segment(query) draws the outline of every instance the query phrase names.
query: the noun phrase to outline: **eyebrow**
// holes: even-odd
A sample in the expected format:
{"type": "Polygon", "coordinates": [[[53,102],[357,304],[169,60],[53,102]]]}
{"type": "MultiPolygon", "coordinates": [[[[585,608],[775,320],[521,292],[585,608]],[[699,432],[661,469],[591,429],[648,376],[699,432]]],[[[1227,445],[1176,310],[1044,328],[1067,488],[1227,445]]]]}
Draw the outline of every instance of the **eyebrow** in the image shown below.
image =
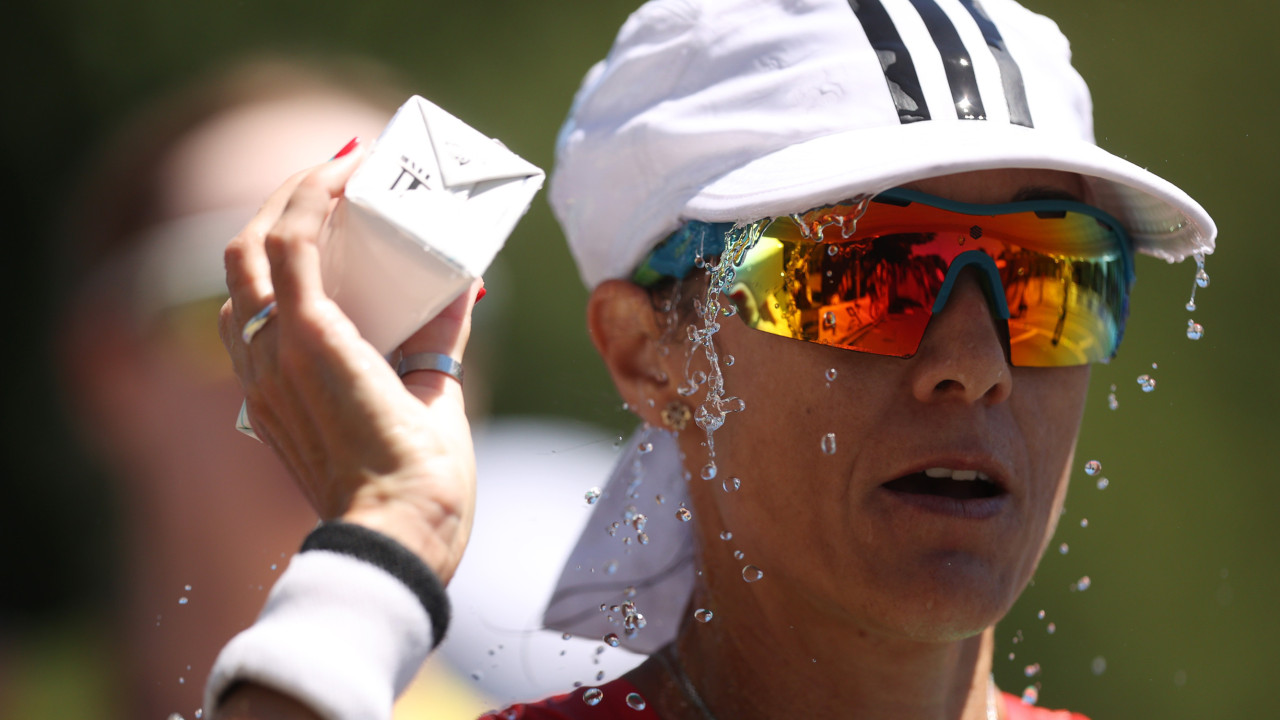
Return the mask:
{"type": "Polygon", "coordinates": [[[1082,202],[1081,198],[1070,192],[1057,188],[1045,186],[1031,186],[1019,190],[1010,201],[1017,202],[1039,200],[1062,200],[1078,202],[1082,202]]]}

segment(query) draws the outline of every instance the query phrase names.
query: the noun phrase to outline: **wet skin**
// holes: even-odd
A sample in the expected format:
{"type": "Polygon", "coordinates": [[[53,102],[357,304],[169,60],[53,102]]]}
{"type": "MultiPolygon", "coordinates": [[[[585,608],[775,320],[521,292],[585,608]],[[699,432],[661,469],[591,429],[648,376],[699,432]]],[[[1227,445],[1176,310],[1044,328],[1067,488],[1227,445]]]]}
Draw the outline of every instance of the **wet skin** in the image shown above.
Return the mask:
{"type": "MultiPolygon", "coordinates": [[[[702,549],[694,605],[713,608],[716,620],[705,625],[687,621],[677,643],[691,681],[721,717],[986,717],[987,682],[994,648],[991,628],[1009,609],[1029,580],[1060,515],[1084,404],[1089,368],[1011,368],[977,276],[965,273],[942,312],[933,317],[916,355],[908,359],[884,357],[791,340],[751,329],[733,318],[724,318],[715,340],[719,354],[736,357],[724,370],[726,395],[742,397],[747,408],[730,416],[714,436],[720,476],[711,482],[696,479],[707,457],[703,434],[694,426],[679,435],[702,549]],[[924,470],[933,467],[979,471],[993,479],[981,498],[962,500],[942,494],[919,494],[924,470]],[[763,580],[743,583],[742,569],[748,562],[763,569],[763,580]],[[720,479],[741,477],[741,490],[725,494],[720,479]],[[821,438],[836,435],[837,452],[822,453],[821,438]]],[[[672,401],[689,402],[674,391],[684,372],[685,347],[655,348],[661,319],[646,323],[631,285],[606,283],[593,294],[588,324],[623,396],[650,423],[661,424],[660,410],[672,401]]],[[[961,174],[914,183],[914,189],[969,203],[999,203],[1042,195],[1084,197],[1078,176],[1046,171],[1002,170],[961,174]]],[[[696,717],[668,673],[649,662],[631,676],[672,717],[696,717]]]]}
{"type": "MultiPolygon", "coordinates": [[[[717,482],[692,482],[696,510],[703,511],[704,557],[713,596],[717,578],[733,580],[743,565],[730,554],[738,548],[773,581],[752,586],[753,593],[788,593],[786,605],[876,634],[923,641],[943,641],[975,635],[1001,618],[1025,587],[1053,531],[1063,503],[1089,375],[1089,368],[1010,368],[977,276],[965,275],[942,313],[933,317],[917,354],[909,359],[876,356],[767,335],[728,317],[715,338],[721,355],[732,354],[738,361],[724,369],[726,393],[744,398],[746,411],[730,415],[715,437],[720,474],[741,477],[743,489],[728,496],[717,482]],[[981,471],[992,478],[991,497],[961,500],[940,495],[903,492],[885,484],[932,467],[981,471]],[[835,433],[837,453],[823,454],[819,443],[826,433],[835,433]],[[732,544],[717,539],[721,528],[734,532],[732,544]],[[825,373],[834,367],[838,378],[828,383],[825,373]]],[[[1032,192],[1083,195],[1077,176],[1047,171],[984,171],[915,183],[916,189],[963,202],[998,203],[1032,192]]],[[[696,429],[680,438],[690,466],[698,467],[707,454],[696,429]]]]}

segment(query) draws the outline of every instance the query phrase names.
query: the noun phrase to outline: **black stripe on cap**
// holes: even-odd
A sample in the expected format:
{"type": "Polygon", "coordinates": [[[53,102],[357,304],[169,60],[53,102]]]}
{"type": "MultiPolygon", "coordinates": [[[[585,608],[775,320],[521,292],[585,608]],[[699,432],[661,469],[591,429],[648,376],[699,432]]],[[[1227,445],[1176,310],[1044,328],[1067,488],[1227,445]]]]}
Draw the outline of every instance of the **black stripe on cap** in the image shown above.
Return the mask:
{"type": "Polygon", "coordinates": [[[890,17],[879,0],[848,0],[849,5],[864,30],[868,40],[878,57],[901,123],[909,123],[927,120],[931,118],[914,64],[908,51],[890,17]]]}
{"type": "Polygon", "coordinates": [[[998,65],[1011,122],[1026,127],[1034,127],[1019,66],[1009,53],[1004,43],[1001,33],[982,7],[979,0],[959,0],[973,18],[980,29],[988,46],[998,65]]]}
{"type": "Polygon", "coordinates": [[[981,99],[976,76],[969,53],[957,31],[944,11],[932,0],[910,0],[922,19],[940,53],[958,119],[986,119],[986,113],[981,99]]]}

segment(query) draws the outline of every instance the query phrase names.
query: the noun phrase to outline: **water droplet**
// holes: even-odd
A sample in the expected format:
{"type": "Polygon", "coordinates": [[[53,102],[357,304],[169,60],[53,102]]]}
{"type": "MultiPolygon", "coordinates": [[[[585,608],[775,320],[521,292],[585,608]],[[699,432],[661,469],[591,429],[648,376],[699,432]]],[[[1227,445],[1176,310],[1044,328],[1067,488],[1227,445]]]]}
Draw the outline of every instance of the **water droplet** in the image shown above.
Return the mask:
{"type": "Polygon", "coordinates": [[[637,541],[642,545],[648,545],[650,541],[648,534],[640,531],[637,535],[637,541]]]}
{"type": "Polygon", "coordinates": [[[618,568],[618,564],[616,560],[610,560],[606,565],[604,569],[606,574],[611,575],[616,573],[618,568]]]}
{"type": "Polygon", "coordinates": [[[694,616],[697,621],[701,623],[709,623],[713,618],[713,612],[704,608],[700,608],[694,611],[694,616]]]}
{"type": "Polygon", "coordinates": [[[1156,380],[1146,373],[1137,377],[1137,382],[1144,392],[1152,392],[1156,386],[1156,380]]]}
{"type": "Polygon", "coordinates": [[[189,592],[190,591],[192,590],[192,586],[189,584],[188,584],[184,586],[184,589],[189,592]]]}
{"type": "Polygon", "coordinates": [[[1060,554],[1064,555],[1068,554],[1069,550],[1068,544],[1064,542],[1060,544],[1059,549],[1060,554]]]}
{"type": "Polygon", "coordinates": [[[637,593],[637,588],[634,586],[627,586],[624,590],[624,596],[628,598],[634,598],[637,593]]]}
{"type": "Polygon", "coordinates": [[[172,713],[168,716],[167,720],[185,720],[181,714],[177,713],[172,713]]]}
{"type": "Polygon", "coordinates": [[[1097,480],[1096,486],[1100,490],[1105,490],[1109,485],[1109,481],[1107,477],[1103,477],[1097,480]]]}
{"type": "Polygon", "coordinates": [[[637,693],[633,692],[626,695],[626,702],[628,706],[634,710],[643,710],[646,708],[646,704],[643,698],[637,693]]]}
{"type": "Polygon", "coordinates": [[[827,254],[830,256],[835,256],[839,251],[838,246],[832,244],[827,247],[827,254]]]}
{"type": "Polygon", "coordinates": [[[728,531],[723,531],[718,535],[722,541],[726,541],[731,540],[733,536],[732,532],[728,531]]]}
{"type": "Polygon", "coordinates": [[[759,580],[763,577],[763,572],[757,567],[753,565],[746,565],[742,571],[743,579],[749,583],[755,582],[759,580]]]}
{"type": "Polygon", "coordinates": [[[588,505],[592,505],[596,503],[600,497],[601,493],[599,487],[593,487],[585,492],[584,497],[588,505]]]}
{"type": "Polygon", "coordinates": [[[1043,609],[1038,611],[1037,615],[1038,619],[1044,620],[1046,616],[1046,613],[1043,609]]]}
{"type": "Polygon", "coordinates": [[[1192,311],[1190,312],[1196,311],[1197,307],[1193,296],[1187,303],[1185,307],[1187,311],[1192,311]]]}
{"type": "Polygon", "coordinates": [[[740,560],[745,559],[745,554],[740,550],[735,550],[733,554],[734,558],[740,560]]]}
{"type": "Polygon", "coordinates": [[[1022,693],[1021,699],[1024,704],[1034,705],[1038,702],[1039,690],[1034,686],[1028,686],[1022,693]]]}
{"type": "Polygon", "coordinates": [[[203,713],[202,709],[197,709],[194,713],[194,717],[198,719],[197,720],[203,717],[203,713]]]}
{"type": "Polygon", "coordinates": [[[1118,400],[1114,391],[1112,391],[1108,396],[1108,405],[1109,409],[1113,411],[1118,409],[1119,405],[1118,400]]]}
{"type": "Polygon", "coordinates": [[[1015,653],[1011,652],[1008,655],[1008,659],[1009,661],[1013,661],[1016,657],[1015,653]]]}
{"type": "Polygon", "coordinates": [[[832,311],[826,311],[823,315],[823,323],[826,328],[835,328],[837,319],[835,313],[832,311]]]}
{"type": "Polygon", "coordinates": [[[599,704],[603,698],[603,692],[598,688],[589,688],[583,692],[582,698],[585,704],[589,706],[594,706],[599,704]]]}
{"type": "Polygon", "coordinates": [[[603,641],[610,647],[619,647],[620,643],[620,640],[617,634],[613,633],[609,633],[603,637],[603,641]]]}
{"type": "Polygon", "coordinates": [[[273,563],[272,565],[271,563],[270,569],[273,571],[277,570],[278,567],[277,564],[273,563]]]}
{"type": "Polygon", "coordinates": [[[1200,288],[1207,288],[1210,283],[1210,276],[1202,267],[1196,271],[1195,279],[1196,285],[1200,288]]]}
{"type": "Polygon", "coordinates": [[[709,462],[701,469],[701,477],[705,480],[709,480],[715,478],[717,474],[717,465],[713,462],[709,462]]]}
{"type": "Polygon", "coordinates": [[[657,494],[655,497],[655,501],[659,504],[665,504],[665,498],[663,494],[657,494]]]}
{"type": "Polygon", "coordinates": [[[1106,659],[1101,656],[1096,656],[1091,663],[1091,670],[1095,676],[1100,676],[1105,672],[1107,665],[1106,659]]]}
{"type": "Polygon", "coordinates": [[[178,683],[181,684],[185,684],[185,678],[180,676],[178,679],[178,683]]]}
{"type": "Polygon", "coordinates": [[[1187,335],[1188,339],[1197,340],[1203,337],[1204,329],[1202,325],[1191,320],[1188,320],[1186,335],[1187,335]]]}
{"type": "Polygon", "coordinates": [[[1056,631],[1056,624],[1053,622],[1049,622],[1046,630],[1048,634],[1054,634],[1056,631]]]}
{"type": "Polygon", "coordinates": [[[1085,528],[1089,527],[1089,522],[1087,518],[1082,518],[1080,522],[1080,527],[1085,528]]]}
{"type": "Polygon", "coordinates": [[[740,487],[741,482],[739,478],[735,477],[728,477],[722,483],[722,489],[727,493],[737,491],[740,487]]]}
{"type": "Polygon", "coordinates": [[[827,455],[834,455],[837,449],[835,433],[826,433],[823,437],[820,444],[822,452],[827,455]]]}
{"type": "Polygon", "coordinates": [[[653,449],[652,443],[648,442],[643,442],[638,445],[638,453],[643,455],[650,453],[653,449]]]}
{"type": "Polygon", "coordinates": [[[178,603],[180,605],[185,605],[189,602],[188,598],[184,596],[179,598],[178,603]]]}
{"type": "Polygon", "coordinates": [[[1096,460],[1090,460],[1085,464],[1084,469],[1085,473],[1089,476],[1095,476],[1101,471],[1102,467],[1100,462],[1096,460]]]}
{"type": "Polygon", "coordinates": [[[828,382],[831,382],[837,380],[838,372],[836,368],[830,368],[825,372],[825,377],[828,382]]]}
{"type": "Polygon", "coordinates": [[[1084,591],[1088,589],[1091,585],[1091,579],[1087,576],[1083,576],[1075,583],[1074,588],[1079,591],[1084,591]]]}
{"type": "Polygon", "coordinates": [[[564,632],[563,634],[562,632],[562,640],[563,640],[567,641],[571,639],[572,635],[568,632],[564,632]]]}
{"type": "Polygon", "coordinates": [[[1037,662],[1032,664],[1028,665],[1024,668],[1024,675],[1027,677],[1034,677],[1040,673],[1041,669],[1040,665],[1037,662]]]}
{"type": "Polygon", "coordinates": [[[727,366],[733,366],[735,362],[734,356],[730,354],[726,354],[723,359],[724,364],[727,366]]]}
{"type": "Polygon", "coordinates": [[[637,513],[632,519],[630,523],[637,532],[643,532],[647,526],[647,516],[641,513],[637,513]]]}
{"type": "Polygon", "coordinates": [[[680,507],[675,514],[677,518],[682,522],[689,522],[692,518],[692,513],[688,509],[684,507],[680,507]]]}

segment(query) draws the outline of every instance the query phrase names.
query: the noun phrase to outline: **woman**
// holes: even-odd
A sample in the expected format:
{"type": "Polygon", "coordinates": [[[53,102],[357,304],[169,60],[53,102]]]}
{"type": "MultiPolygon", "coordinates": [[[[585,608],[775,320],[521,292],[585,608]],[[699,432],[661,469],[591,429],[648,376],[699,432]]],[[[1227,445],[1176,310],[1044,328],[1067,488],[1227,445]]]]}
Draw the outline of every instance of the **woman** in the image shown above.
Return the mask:
{"type": "MultiPolygon", "coordinates": [[[[1106,361],[1117,351],[1132,282],[1132,252],[1178,259],[1214,244],[1213,222],[1193,200],[1168,183],[1093,146],[1088,93],[1055,26],[1009,1],[650,2],[627,21],[609,57],[589,73],[559,140],[557,166],[550,193],[586,284],[589,331],[620,392],[649,429],[607,493],[635,504],[610,526],[617,544],[597,557],[643,556],[646,539],[683,528],[674,561],[635,579],[611,559],[578,567],[573,560],[561,582],[577,595],[573,574],[605,575],[632,603],[604,604],[622,636],[629,631],[661,647],[645,665],[603,688],[513,709],[510,716],[977,718],[1050,717],[997,692],[990,679],[994,626],[1026,586],[1062,508],[1091,362],[1106,361]],[[645,514],[656,454],[674,459],[677,496],[645,514]],[[697,558],[682,572],[679,548],[697,558]]],[[[291,467],[323,516],[351,524],[321,527],[277,587],[258,627],[232,642],[209,686],[225,717],[378,716],[389,704],[395,682],[428,648],[444,619],[430,575],[446,583],[465,545],[473,477],[458,383],[443,372],[408,372],[401,381],[321,292],[314,239],[330,201],[358,162],[359,151],[295,177],[227,249],[231,295],[221,320],[256,425],[291,467]],[[309,639],[307,617],[369,640],[358,658],[309,639]],[[279,312],[255,334],[240,332],[274,297],[279,312]],[[331,589],[364,583],[386,586],[352,600],[331,589]],[[280,670],[281,661],[255,661],[264,649],[306,667],[280,670]]],[[[478,286],[401,349],[460,358],[478,286]]]]}

